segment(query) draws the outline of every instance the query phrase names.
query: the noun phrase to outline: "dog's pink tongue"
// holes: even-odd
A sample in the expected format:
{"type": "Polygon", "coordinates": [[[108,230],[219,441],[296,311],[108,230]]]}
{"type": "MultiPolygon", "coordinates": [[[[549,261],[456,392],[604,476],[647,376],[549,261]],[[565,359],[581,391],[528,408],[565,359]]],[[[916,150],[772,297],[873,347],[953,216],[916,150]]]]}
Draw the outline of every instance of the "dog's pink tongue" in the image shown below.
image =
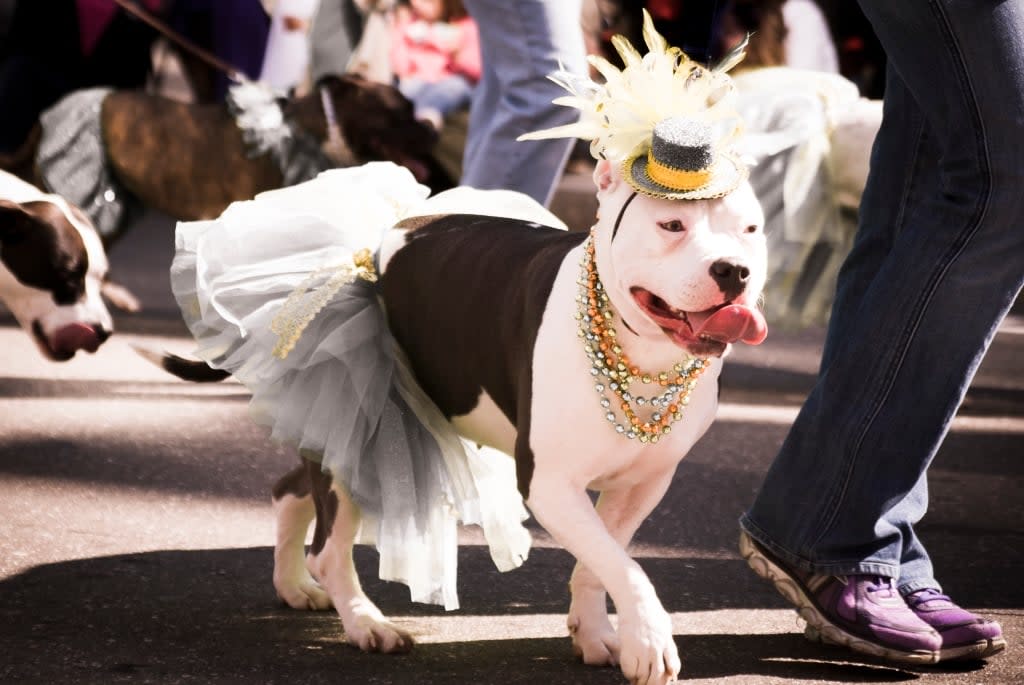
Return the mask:
{"type": "Polygon", "coordinates": [[[721,342],[731,343],[740,340],[748,344],[757,345],[764,341],[767,336],[767,323],[762,313],[758,310],[744,305],[733,304],[721,308],[711,315],[695,333],[696,336],[705,336],[721,342]]]}
{"type": "Polygon", "coordinates": [[[83,349],[93,354],[99,348],[100,342],[98,334],[94,328],[82,323],[72,323],[61,328],[56,331],[53,338],[54,351],[60,354],[72,354],[77,351],[83,349]]]}

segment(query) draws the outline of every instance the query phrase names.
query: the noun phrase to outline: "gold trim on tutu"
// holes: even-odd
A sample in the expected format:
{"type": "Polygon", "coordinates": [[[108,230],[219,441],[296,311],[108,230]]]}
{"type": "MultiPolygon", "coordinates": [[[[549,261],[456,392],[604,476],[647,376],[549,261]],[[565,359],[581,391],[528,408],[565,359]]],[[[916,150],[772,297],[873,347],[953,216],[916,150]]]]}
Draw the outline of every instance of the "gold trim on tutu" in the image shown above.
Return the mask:
{"type": "Polygon", "coordinates": [[[371,251],[365,248],[353,253],[351,264],[343,264],[337,267],[324,267],[313,272],[289,295],[270,324],[271,331],[278,335],[278,340],[271,354],[283,361],[295,346],[307,326],[342,287],[360,278],[372,283],[378,280],[371,251]],[[333,269],[334,273],[329,279],[318,286],[313,285],[333,269]]]}

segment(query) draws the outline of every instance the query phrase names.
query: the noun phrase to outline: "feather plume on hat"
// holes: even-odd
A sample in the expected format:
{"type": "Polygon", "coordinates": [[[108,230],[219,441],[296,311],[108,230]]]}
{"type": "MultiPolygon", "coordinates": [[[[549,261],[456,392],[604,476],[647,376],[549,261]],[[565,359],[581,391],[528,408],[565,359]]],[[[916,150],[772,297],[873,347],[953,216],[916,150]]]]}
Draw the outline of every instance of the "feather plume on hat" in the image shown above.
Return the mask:
{"type": "Polygon", "coordinates": [[[536,140],[554,138],[575,137],[591,141],[590,150],[594,158],[622,162],[647,154],[650,149],[655,126],[669,119],[692,121],[713,131],[713,145],[716,150],[725,152],[741,132],[741,120],[733,105],[734,85],[726,72],[744,58],[747,39],[743,41],[712,68],[706,68],[687,57],[681,49],[669,46],[655,28],[650,14],[644,9],[643,36],[649,52],[642,56],[623,35],[613,36],[612,43],[625,65],[621,70],[601,56],[589,55],[588,62],[603,76],[604,84],[561,70],[548,77],[571,94],[554,100],[555,104],[577,108],[582,114],[576,123],[524,134],[518,140],[536,140]]]}

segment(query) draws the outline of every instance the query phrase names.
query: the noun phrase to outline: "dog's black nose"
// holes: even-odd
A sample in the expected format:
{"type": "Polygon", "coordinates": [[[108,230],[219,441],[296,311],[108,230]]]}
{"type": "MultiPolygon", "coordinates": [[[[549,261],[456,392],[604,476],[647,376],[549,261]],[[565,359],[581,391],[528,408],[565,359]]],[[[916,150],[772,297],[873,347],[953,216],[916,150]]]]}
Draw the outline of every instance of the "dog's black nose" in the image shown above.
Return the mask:
{"type": "Polygon", "coordinates": [[[112,333],[112,331],[101,325],[96,325],[94,329],[96,333],[98,341],[101,343],[105,342],[110,336],[112,333]]]}
{"type": "Polygon", "coordinates": [[[709,269],[710,274],[728,300],[734,299],[742,293],[750,276],[750,269],[745,265],[736,261],[722,259],[714,262],[709,269]]]}

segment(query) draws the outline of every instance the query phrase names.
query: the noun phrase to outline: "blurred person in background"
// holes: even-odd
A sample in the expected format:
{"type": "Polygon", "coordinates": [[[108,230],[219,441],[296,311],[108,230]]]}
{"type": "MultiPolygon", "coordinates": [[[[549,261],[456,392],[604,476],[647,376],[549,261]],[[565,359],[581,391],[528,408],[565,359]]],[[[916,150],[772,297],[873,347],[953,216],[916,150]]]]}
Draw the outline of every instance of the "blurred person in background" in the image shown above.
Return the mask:
{"type": "MultiPolygon", "coordinates": [[[[206,48],[218,58],[251,79],[259,79],[262,70],[271,21],[260,0],[165,0],[171,3],[168,22],[173,29],[201,47],[206,48]]],[[[221,71],[213,69],[190,54],[181,53],[197,102],[220,102],[224,100],[230,83],[229,77],[221,71]]]]}
{"type": "Polygon", "coordinates": [[[312,21],[318,7],[319,0],[277,0],[274,4],[269,34],[267,40],[259,80],[267,84],[276,91],[287,94],[293,92],[306,82],[311,50],[310,35],[312,21]]]}
{"type": "MultiPolygon", "coordinates": [[[[21,0],[13,4],[7,34],[0,47],[0,153],[13,153],[25,140],[41,112],[72,90],[102,85],[124,88],[138,88],[144,85],[151,71],[150,48],[157,35],[155,30],[129,16],[111,0],[21,0]]],[[[164,0],[142,0],[141,6],[160,14],[166,9],[164,0]]]]}
{"type": "Polygon", "coordinates": [[[436,130],[441,130],[445,117],[456,111],[469,106],[474,88],[481,75],[480,47],[476,24],[467,14],[460,0],[411,0],[396,6],[393,16],[390,49],[390,63],[398,89],[414,104],[416,117],[430,124],[436,130]]]}
{"type": "Polygon", "coordinates": [[[580,76],[588,73],[581,21],[582,0],[464,0],[465,7],[478,25],[483,72],[471,106],[467,139],[463,155],[461,184],[484,189],[509,189],[525,193],[545,206],[549,203],[564,169],[573,141],[569,139],[517,142],[517,137],[525,133],[574,122],[578,116],[577,110],[553,104],[553,100],[565,94],[562,88],[548,79],[548,75],[561,69],[580,76]]]}
{"type": "Polygon", "coordinates": [[[831,73],[839,73],[839,64],[836,46],[830,29],[823,12],[814,0],[786,0],[782,3],[781,10],[786,30],[785,47],[785,64],[790,67],[823,71],[831,73]]]}

